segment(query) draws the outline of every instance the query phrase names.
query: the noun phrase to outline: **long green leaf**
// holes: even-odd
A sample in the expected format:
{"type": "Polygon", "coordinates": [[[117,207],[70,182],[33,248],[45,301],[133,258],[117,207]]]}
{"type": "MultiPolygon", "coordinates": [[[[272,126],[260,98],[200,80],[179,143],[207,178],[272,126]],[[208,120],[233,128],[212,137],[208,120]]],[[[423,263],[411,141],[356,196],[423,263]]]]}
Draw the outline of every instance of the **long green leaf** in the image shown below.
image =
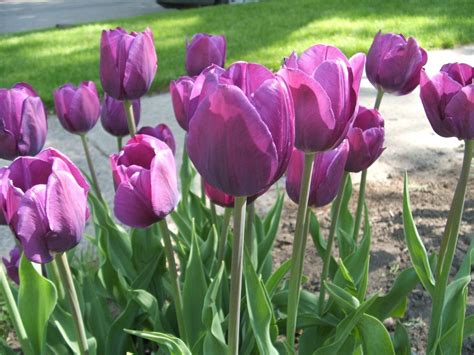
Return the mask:
{"type": "Polygon", "coordinates": [[[395,355],[395,353],[390,336],[385,327],[378,319],[370,315],[364,314],[357,325],[357,328],[362,338],[363,351],[364,355],[377,355],[381,354],[388,355],[395,355]]]}
{"type": "Polygon", "coordinates": [[[273,247],[274,242],[276,238],[280,221],[284,199],[284,195],[283,194],[278,197],[276,202],[272,209],[267,216],[264,221],[265,235],[264,239],[259,243],[258,248],[258,252],[259,272],[266,258],[270,253],[273,247]]]}
{"type": "Polygon", "coordinates": [[[393,341],[395,353],[398,355],[411,355],[411,344],[408,332],[404,326],[401,322],[397,321],[397,325],[394,334],[393,341]]]}
{"type": "Polygon", "coordinates": [[[152,341],[160,345],[165,346],[168,350],[170,355],[192,355],[190,350],[182,340],[172,335],[163,333],[146,331],[138,331],[134,330],[124,329],[124,331],[130,334],[152,341]]]}
{"type": "MultiPolygon", "coordinates": [[[[338,242],[339,252],[340,257],[344,259],[348,256],[354,251],[355,247],[354,241],[352,237],[354,226],[354,219],[350,211],[349,206],[350,201],[352,196],[352,183],[350,173],[345,183],[344,192],[341,203],[337,224],[337,228],[336,233],[338,242]]],[[[333,217],[334,211],[332,210],[332,219],[333,217]]]]}

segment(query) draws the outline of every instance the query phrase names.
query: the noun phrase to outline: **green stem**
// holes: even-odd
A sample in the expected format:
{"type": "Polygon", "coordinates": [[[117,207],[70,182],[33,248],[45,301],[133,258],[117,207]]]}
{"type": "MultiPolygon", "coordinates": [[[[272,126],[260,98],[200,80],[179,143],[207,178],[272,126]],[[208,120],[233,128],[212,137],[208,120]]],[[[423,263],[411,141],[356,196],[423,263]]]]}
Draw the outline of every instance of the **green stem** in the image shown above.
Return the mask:
{"type": "Polygon", "coordinates": [[[117,137],[117,146],[119,153],[122,149],[122,143],[123,137],[117,137]]]}
{"type": "Polygon", "coordinates": [[[86,157],[87,162],[91,176],[94,186],[95,192],[96,192],[99,199],[103,200],[103,198],[99,185],[95,170],[90,153],[89,147],[86,135],[82,134],[80,135],[83,147],[86,157]]]}
{"type": "Polygon", "coordinates": [[[0,265],[0,287],[4,297],[6,306],[15,330],[16,334],[21,346],[23,353],[27,355],[32,354],[32,352],[30,344],[16,303],[13,294],[12,294],[8,280],[2,265],[0,265]]]}
{"type": "Polygon", "coordinates": [[[380,106],[384,93],[384,91],[380,89],[378,89],[376,99],[374,106],[375,109],[379,110],[380,106]]]}
{"type": "Polygon", "coordinates": [[[243,196],[244,197],[235,197],[234,210],[234,234],[232,252],[231,279],[229,309],[228,343],[230,355],[238,355],[239,345],[240,313],[240,309],[242,282],[243,253],[244,243],[244,234],[246,214],[245,211],[247,197],[243,196]]]}
{"type": "Polygon", "coordinates": [[[254,253],[253,246],[253,226],[255,215],[255,201],[253,202],[247,206],[247,216],[245,228],[245,235],[244,240],[245,246],[250,256],[253,256],[253,251],[254,253]]]}
{"type": "Polygon", "coordinates": [[[206,200],[205,187],[205,183],[203,178],[201,175],[201,182],[200,186],[201,190],[201,201],[205,206],[206,204],[206,200]]]}
{"type": "Polygon", "coordinates": [[[134,116],[133,107],[131,101],[127,100],[123,101],[125,111],[127,116],[127,120],[130,136],[133,137],[136,135],[136,130],[137,132],[134,116]]]}
{"type": "Polygon", "coordinates": [[[438,261],[436,281],[432,304],[432,312],[428,340],[428,354],[435,354],[441,329],[441,321],[449,275],[451,268],[456,248],[463,211],[466,191],[468,183],[471,163],[473,156],[474,140],[466,140],[465,145],[463,162],[460,176],[458,181],[445,228],[439,254],[438,261]]]}
{"type": "Polygon", "coordinates": [[[349,173],[345,171],[342,183],[339,189],[338,194],[334,202],[334,213],[332,217],[328,239],[327,243],[325,256],[323,262],[323,269],[320,282],[321,283],[319,296],[319,300],[318,305],[319,315],[323,315],[322,314],[324,310],[325,296],[325,282],[328,277],[329,271],[330,261],[331,263],[332,248],[333,244],[339,216],[341,205],[347,180],[349,173]]]}
{"type": "Polygon", "coordinates": [[[353,239],[356,243],[357,241],[362,217],[362,213],[364,205],[365,195],[365,191],[367,175],[367,169],[366,169],[362,171],[361,176],[359,191],[358,200],[355,219],[354,226],[353,235],[353,239]]]}
{"type": "Polygon", "coordinates": [[[76,330],[78,346],[79,346],[80,354],[84,355],[89,353],[87,338],[77,295],[72,277],[66,253],[61,253],[56,256],[57,265],[62,282],[66,292],[65,292],[69,302],[71,311],[75,326],[76,330]]]}
{"type": "Polygon", "coordinates": [[[217,216],[216,207],[214,202],[210,201],[210,202],[211,220],[214,225],[217,225],[217,216]]]}
{"type": "Polygon", "coordinates": [[[57,262],[53,259],[50,263],[46,264],[46,268],[48,277],[55,285],[58,292],[58,297],[61,301],[65,299],[65,291],[63,286],[61,282],[61,279],[58,267],[57,262]]]}
{"type": "Polygon", "coordinates": [[[287,341],[289,346],[293,348],[295,344],[295,338],[297,315],[300,293],[300,289],[302,274],[304,254],[305,251],[307,235],[305,235],[305,218],[307,214],[309,195],[312,176],[312,172],[315,158],[315,153],[306,153],[304,159],[304,167],[300,189],[299,202],[296,225],[295,235],[292,254],[292,263],[289,281],[287,329],[287,341]]]}
{"type": "Polygon", "coordinates": [[[165,247],[165,252],[168,263],[169,270],[171,278],[171,285],[173,289],[173,300],[175,304],[178,326],[181,339],[182,339],[187,343],[187,339],[184,314],[183,313],[183,304],[181,291],[179,283],[179,279],[174,254],[172,243],[166,219],[162,219],[159,223],[160,228],[165,247]]]}
{"type": "Polygon", "coordinates": [[[225,253],[226,249],[228,232],[230,223],[230,219],[232,214],[232,208],[228,207],[226,207],[224,213],[224,218],[220,233],[218,251],[218,266],[219,268],[221,264],[225,257],[225,253]]]}

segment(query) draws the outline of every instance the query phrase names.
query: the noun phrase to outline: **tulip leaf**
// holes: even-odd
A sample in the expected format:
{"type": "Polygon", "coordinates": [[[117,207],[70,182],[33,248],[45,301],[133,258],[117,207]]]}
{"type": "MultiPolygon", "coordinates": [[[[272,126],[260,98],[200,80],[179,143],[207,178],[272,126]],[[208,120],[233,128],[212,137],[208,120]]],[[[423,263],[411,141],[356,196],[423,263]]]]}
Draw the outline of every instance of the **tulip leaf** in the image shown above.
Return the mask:
{"type": "Polygon", "coordinates": [[[289,271],[291,267],[291,259],[289,259],[280,265],[280,266],[271,276],[266,282],[265,286],[268,294],[271,299],[273,295],[274,295],[277,289],[277,288],[285,276],[289,271]]]}
{"type": "Polygon", "coordinates": [[[376,318],[365,313],[361,318],[357,325],[357,328],[362,338],[363,354],[366,355],[377,355],[382,354],[386,355],[395,354],[392,342],[389,334],[384,325],[376,318]]]}
{"type": "Polygon", "coordinates": [[[404,325],[399,321],[397,321],[397,323],[394,334],[393,339],[394,350],[397,355],[411,355],[411,344],[410,340],[409,335],[404,325]]]}
{"type": "Polygon", "coordinates": [[[47,323],[57,303],[57,293],[54,284],[49,280],[38,273],[30,261],[28,261],[24,255],[22,255],[19,268],[20,284],[18,300],[18,306],[21,318],[23,323],[34,354],[45,354],[46,347],[47,323]]]}
{"type": "Polygon", "coordinates": [[[157,224],[154,224],[148,228],[138,229],[133,228],[130,232],[130,238],[133,257],[133,265],[136,270],[142,270],[143,267],[146,267],[151,260],[151,259],[156,258],[156,255],[160,253],[163,248],[161,242],[161,237],[159,233],[157,224]]]}
{"type": "Polygon", "coordinates": [[[171,217],[174,222],[178,228],[179,232],[177,233],[179,234],[183,237],[182,239],[186,242],[186,246],[189,248],[191,247],[192,235],[192,230],[190,226],[191,226],[192,222],[187,215],[187,211],[180,211],[180,206],[182,205],[178,205],[178,210],[173,212],[171,215],[171,217]]]}
{"type": "Polygon", "coordinates": [[[0,338],[0,353],[6,355],[17,355],[17,353],[10,348],[6,342],[6,340],[2,338],[0,338]]]}
{"type": "MultiPolygon", "coordinates": [[[[341,205],[337,222],[337,228],[336,233],[338,242],[339,254],[342,259],[344,259],[352,253],[355,247],[355,244],[352,236],[354,227],[354,219],[350,211],[349,206],[350,201],[352,196],[352,183],[351,179],[350,174],[347,174],[347,179],[345,179],[343,189],[344,187],[344,193],[342,197],[341,205]]],[[[332,209],[331,218],[335,218],[334,213],[332,209]]]]}
{"type": "Polygon", "coordinates": [[[140,337],[154,342],[167,348],[167,349],[171,355],[192,355],[190,350],[182,340],[172,335],[163,333],[146,331],[138,331],[134,330],[124,329],[124,331],[132,335],[140,337]]]}
{"type": "Polygon", "coordinates": [[[463,337],[464,339],[474,334],[474,315],[471,314],[465,318],[464,324],[463,337]]]}
{"type": "Polygon", "coordinates": [[[328,292],[336,303],[341,308],[347,313],[355,309],[360,306],[359,300],[350,293],[335,284],[329,282],[325,282],[326,287],[328,292]]]}
{"type": "MultiPolygon", "coordinates": [[[[325,261],[326,249],[326,242],[323,238],[320,229],[319,223],[316,216],[313,212],[310,212],[310,229],[309,229],[312,240],[315,247],[318,252],[319,256],[325,261]]],[[[331,254],[331,259],[329,269],[329,276],[335,275],[338,268],[337,262],[331,254]]]]}
{"type": "Polygon", "coordinates": [[[213,266],[216,261],[216,257],[218,242],[218,236],[216,226],[212,225],[210,229],[206,240],[202,243],[200,253],[201,251],[201,259],[206,271],[207,270],[210,272],[213,268],[213,266]]]}
{"type": "Polygon", "coordinates": [[[404,232],[411,260],[417,274],[425,289],[432,295],[434,291],[435,281],[430,265],[428,256],[424,245],[419,235],[412,216],[408,187],[408,177],[405,173],[404,187],[403,210],[404,232]]]}

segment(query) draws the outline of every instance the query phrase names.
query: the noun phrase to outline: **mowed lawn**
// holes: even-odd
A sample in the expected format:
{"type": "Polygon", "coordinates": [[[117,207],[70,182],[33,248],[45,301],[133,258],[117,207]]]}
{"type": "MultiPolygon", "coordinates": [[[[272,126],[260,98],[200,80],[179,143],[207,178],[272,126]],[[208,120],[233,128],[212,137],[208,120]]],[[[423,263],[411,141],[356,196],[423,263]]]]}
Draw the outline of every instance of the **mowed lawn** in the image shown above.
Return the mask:
{"type": "Polygon", "coordinates": [[[227,5],[161,13],[144,16],[93,23],[67,29],[55,29],[0,36],[0,87],[8,87],[16,82],[27,81],[37,89],[48,107],[52,108],[52,89],[66,82],[78,83],[83,80],[94,80],[100,87],[99,74],[99,43],[101,30],[121,26],[128,30],[142,31],[147,25],[153,29],[158,57],[158,71],[152,90],[154,92],[167,90],[169,81],[185,74],[184,67],[185,39],[198,31],[226,35],[228,43],[228,63],[239,60],[259,62],[273,69],[280,67],[282,59],[294,50],[301,51],[313,44],[320,43],[332,44],[341,48],[349,56],[358,51],[366,52],[377,30],[397,32],[416,37],[420,44],[427,49],[438,48],[447,48],[474,41],[474,1],[392,0],[381,1],[363,0],[338,1],[324,0],[263,0],[257,3],[232,6],[227,5]]]}

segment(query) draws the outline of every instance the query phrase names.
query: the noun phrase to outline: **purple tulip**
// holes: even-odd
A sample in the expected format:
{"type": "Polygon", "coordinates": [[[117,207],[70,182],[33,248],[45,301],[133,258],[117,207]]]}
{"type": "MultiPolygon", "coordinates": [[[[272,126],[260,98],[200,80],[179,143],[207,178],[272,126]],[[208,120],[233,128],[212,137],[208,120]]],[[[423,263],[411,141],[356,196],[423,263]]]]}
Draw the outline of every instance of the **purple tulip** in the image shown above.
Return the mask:
{"type": "Polygon", "coordinates": [[[171,130],[166,124],[159,124],[155,127],[144,126],[136,133],[148,135],[156,138],[166,143],[172,151],[174,156],[176,150],[176,146],[175,139],[171,130]]]}
{"type": "Polygon", "coordinates": [[[175,162],[173,154],[169,147],[162,141],[151,136],[139,134],[129,140],[120,153],[110,156],[114,182],[116,188],[114,212],[117,218],[126,225],[137,228],[145,228],[161,220],[174,210],[178,202],[179,195],[178,191],[175,162]]]}
{"type": "Polygon", "coordinates": [[[193,113],[186,139],[186,145],[190,158],[201,175],[209,183],[223,192],[233,196],[250,196],[258,194],[265,190],[282,176],[288,164],[294,139],[294,113],[289,90],[283,81],[266,68],[258,64],[239,62],[230,66],[226,71],[208,70],[197,78],[193,90],[194,94],[200,87],[200,95],[190,101],[190,109],[193,113]]]}
{"type": "Polygon", "coordinates": [[[19,248],[16,245],[9,253],[9,259],[5,258],[2,258],[3,263],[5,266],[8,275],[10,279],[18,285],[19,285],[20,282],[19,277],[19,265],[21,256],[21,252],[19,248]]]}
{"type": "Polygon", "coordinates": [[[349,144],[349,154],[346,165],[345,170],[351,172],[359,172],[366,169],[376,161],[383,152],[384,134],[384,121],[379,112],[375,109],[370,109],[360,106],[358,114],[355,119],[352,126],[348,132],[347,137],[349,144]]]}
{"type": "MultiPolygon", "coordinates": [[[[119,137],[123,137],[129,134],[128,122],[123,103],[123,101],[117,100],[111,97],[106,94],[102,105],[101,116],[101,122],[104,129],[109,133],[114,136],[119,137]]],[[[135,124],[138,125],[140,118],[140,112],[141,106],[139,98],[138,100],[133,100],[132,104],[134,115],[135,124]]]]}
{"type": "Polygon", "coordinates": [[[226,56],[226,39],[224,35],[211,35],[203,33],[197,33],[192,37],[191,42],[186,42],[186,60],[185,64],[186,70],[189,76],[198,76],[204,69],[213,64],[214,64],[224,68],[226,56]]]}
{"type": "Polygon", "coordinates": [[[225,193],[214,187],[206,182],[204,182],[205,184],[205,193],[209,200],[215,204],[225,208],[226,207],[234,207],[234,197],[225,193]]]}
{"type": "Polygon", "coordinates": [[[324,45],[316,45],[309,48],[299,57],[294,53],[287,59],[279,73],[290,87],[294,103],[295,117],[295,144],[296,148],[305,152],[318,152],[332,149],[340,144],[344,138],[351,123],[357,112],[360,84],[365,58],[364,54],[356,54],[349,61],[338,48],[324,45]]]}
{"type": "MultiPolygon", "coordinates": [[[[321,207],[330,203],[336,196],[340,188],[349,151],[349,143],[345,139],[337,148],[323,153],[316,154],[312,175],[308,206],[321,207]]],[[[298,149],[294,149],[287,171],[286,184],[286,188],[288,195],[295,203],[299,203],[300,188],[304,164],[304,153],[298,149]]]]}
{"type": "Polygon", "coordinates": [[[415,89],[418,85],[420,80],[420,71],[427,61],[427,53],[423,48],[419,47],[415,39],[411,37],[407,41],[402,34],[397,35],[392,33],[383,34],[379,31],[375,37],[367,55],[366,72],[369,81],[379,90],[397,95],[404,95],[409,93],[415,89]]]}
{"type": "Polygon", "coordinates": [[[191,92],[193,88],[195,79],[186,76],[170,82],[170,92],[175,116],[180,126],[186,131],[188,130],[188,109],[191,92]]]}
{"type": "Polygon", "coordinates": [[[474,139],[474,99],[473,68],[466,64],[459,64],[455,63],[442,66],[442,70],[430,79],[423,70],[421,74],[420,87],[420,95],[426,114],[433,129],[437,134],[443,137],[457,137],[458,139],[469,140],[474,139]]]}
{"type": "Polygon", "coordinates": [[[103,89],[110,96],[119,100],[133,100],[138,99],[147,93],[153,81],[157,68],[157,57],[154,45],[152,31],[148,28],[143,32],[134,32],[128,33],[123,28],[118,28],[113,30],[106,30],[102,31],[100,50],[100,77],[103,89]]]}
{"type": "Polygon", "coordinates": [[[46,263],[52,261],[55,253],[64,252],[72,248],[80,242],[89,214],[87,203],[87,198],[89,186],[79,170],[68,158],[53,148],[48,148],[39,153],[36,157],[20,157],[12,162],[3,176],[2,181],[2,194],[5,201],[5,217],[11,228],[21,243],[26,257],[30,260],[37,263],[46,263]]]}
{"type": "Polygon", "coordinates": [[[100,103],[95,83],[91,81],[84,81],[77,87],[71,84],[65,84],[54,91],[54,97],[55,109],[61,124],[68,132],[75,134],[84,134],[91,130],[97,122],[100,114],[100,103]]]}
{"type": "Polygon", "coordinates": [[[47,129],[46,111],[40,98],[31,86],[25,83],[20,83],[15,85],[10,89],[6,89],[0,88],[0,158],[4,159],[11,160],[19,156],[34,155],[38,153],[43,147],[46,139],[47,129]]]}

